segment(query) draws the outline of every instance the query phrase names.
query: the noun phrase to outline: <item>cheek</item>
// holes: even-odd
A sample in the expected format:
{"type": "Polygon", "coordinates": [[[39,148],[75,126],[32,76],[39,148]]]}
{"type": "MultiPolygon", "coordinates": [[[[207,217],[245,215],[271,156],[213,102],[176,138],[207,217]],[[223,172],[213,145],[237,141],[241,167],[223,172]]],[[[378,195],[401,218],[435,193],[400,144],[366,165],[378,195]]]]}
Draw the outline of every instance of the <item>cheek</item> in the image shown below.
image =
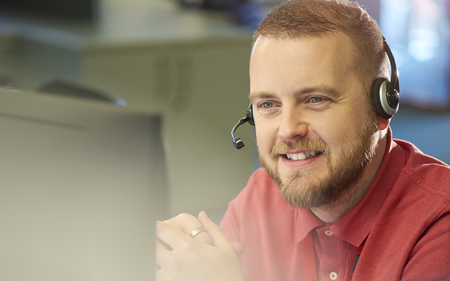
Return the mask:
{"type": "Polygon", "coordinates": [[[363,125],[367,122],[367,118],[365,115],[357,114],[345,116],[336,114],[331,118],[328,119],[328,122],[323,122],[321,127],[316,131],[317,133],[327,145],[329,145],[332,150],[341,148],[346,147],[351,143],[359,139],[359,133],[363,125]]]}
{"type": "Polygon", "coordinates": [[[255,127],[257,140],[258,147],[261,153],[266,154],[270,153],[276,141],[276,130],[270,129],[269,127],[260,125],[256,125],[255,127]]]}
{"type": "Polygon", "coordinates": [[[338,115],[334,115],[326,119],[322,119],[322,122],[318,122],[314,128],[314,133],[328,145],[332,149],[341,146],[350,140],[348,139],[353,137],[353,129],[349,122],[343,121],[341,120],[348,120],[343,118],[338,115]]]}

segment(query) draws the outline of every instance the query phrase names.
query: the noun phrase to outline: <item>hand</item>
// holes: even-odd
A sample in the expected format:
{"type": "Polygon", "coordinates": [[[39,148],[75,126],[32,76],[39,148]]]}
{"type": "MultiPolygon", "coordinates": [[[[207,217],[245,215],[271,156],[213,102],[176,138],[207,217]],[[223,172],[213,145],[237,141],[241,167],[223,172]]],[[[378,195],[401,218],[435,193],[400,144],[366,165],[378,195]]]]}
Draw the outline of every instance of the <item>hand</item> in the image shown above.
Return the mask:
{"type": "MultiPolygon", "coordinates": [[[[169,220],[163,222],[175,228],[188,235],[194,230],[202,226],[199,220],[195,217],[189,214],[183,213],[169,220]]],[[[211,237],[206,231],[202,231],[204,232],[199,233],[195,236],[195,240],[210,245],[214,245],[211,237]]]]}
{"type": "Polygon", "coordinates": [[[160,244],[157,244],[156,255],[157,264],[162,268],[156,272],[156,281],[163,281],[171,280],[182,281],[246,281],[240,265],[238,255],[232,245],[225,236],[219,227],[210,220],[203,211],[199,215],[200,222],[212,239],[214,246],[197,241],[184,232],[166,222],[158,222],[156,234],[159,239],[169,246],[169,248],[164,247],[160,244]]]}
{"type": "MultiPolygon", "coordinates": [[[[165,220],[164,222],[175,228],[188,235],[194,230],[202,226],[199,220],[195,217],[187,213],[183,213],[169,220],[165,220]]],[[[200,233],[195,236],[195,240],[210,245],[214,245],[213,241],[209,233],[205,231],[200,233]]],[[[231,242],[238,256],[242,255],[244,251],[243,245],[237,242],[231,242]]],[[[161,244],[166,247],[168,247],[161,240],[157,238],[157,243],[161,244]]]]}

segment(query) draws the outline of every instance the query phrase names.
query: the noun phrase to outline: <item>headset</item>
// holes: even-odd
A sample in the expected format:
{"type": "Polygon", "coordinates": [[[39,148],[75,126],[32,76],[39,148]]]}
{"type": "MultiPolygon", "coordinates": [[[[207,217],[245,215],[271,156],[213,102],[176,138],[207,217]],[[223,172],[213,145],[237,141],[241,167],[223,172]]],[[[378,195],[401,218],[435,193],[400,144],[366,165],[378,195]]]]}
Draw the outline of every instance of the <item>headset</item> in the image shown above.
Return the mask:
{"type": "MultiPolygon", "coordinates": [[[[399,108],[400,93],[398,76],[399,76],[394,57],[388,44],[387,43],[385,38],[383,37],[384,48],[389,60],[391,71],[391,75],[390,80],[383,78],[377,78],[373,83],[371,93],[373,106],[378,115],[384,119],[390,119],[395,114],[396,114],[399,108]]],[[[250,103],[246,113],[246,116],[240,119],[236,125],[231,130],[232,141],[235,148],[240,149],[245,146],[243,142],[240,138],[236,138],[235,133],[236,129],[241,125],[247,122],[251,125],[255,126],[253,115],[253,110],[252,103],[250,103]]]]}
{"type": "Polygon", "coordinates": [[[374,82],[372,88],[372,103],[376,111],[379,116],[385,119],[390,119],[398,111],[399,107],[400,96],[399,81],[398,77],[399,75],[396,65],[394,57],[387,43],[385,38],[383,36],[384,44],[384,48],[389,60],[391,67],[391,76],[390,80],[383,78],[377,78],[374,82]]]}

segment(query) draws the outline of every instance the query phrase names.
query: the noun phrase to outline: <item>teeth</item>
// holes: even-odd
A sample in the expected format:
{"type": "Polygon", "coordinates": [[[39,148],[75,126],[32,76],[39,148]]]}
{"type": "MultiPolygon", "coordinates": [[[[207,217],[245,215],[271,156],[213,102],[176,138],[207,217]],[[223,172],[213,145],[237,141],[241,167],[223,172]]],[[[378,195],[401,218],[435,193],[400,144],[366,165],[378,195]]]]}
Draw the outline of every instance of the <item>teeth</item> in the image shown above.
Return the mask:
{"type": "Polygon", "coordinates": [[[298,158],[293,160],[303,160],[307,158],[308,157],[304,154],[306,153],[300,153],[296,154],[293,154],[297,156],[296,158],[298,158]]]}
{"type": "Polygon", "coordinates": [[[313,157],[319,154],[321,152],[311,151],[305,151],[307,152],[303,152],[295,154],[286,154],[287,158],[291,160],[302,160],[313,157]]]}

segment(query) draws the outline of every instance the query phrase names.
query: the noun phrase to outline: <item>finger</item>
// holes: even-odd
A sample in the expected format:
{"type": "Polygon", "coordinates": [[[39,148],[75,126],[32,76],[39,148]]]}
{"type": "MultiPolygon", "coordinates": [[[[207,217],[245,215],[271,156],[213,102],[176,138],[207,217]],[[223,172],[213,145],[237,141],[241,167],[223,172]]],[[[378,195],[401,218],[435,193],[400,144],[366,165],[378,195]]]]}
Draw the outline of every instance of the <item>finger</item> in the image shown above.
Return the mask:
{"type": "Polygon", "coordinates": [[[172,250],[167,244],[163,242],[158,238],[157,237],[156,246],[156,250],[162,252],[163,250],[166,251],[172,251],[172,250]]]}
{"type": "Polygon", "coordinates": [[[237,255],[240,256],[244,253],[244,249],[245,250],[243,245],[237,242],[231,241],[230,242],[234,249],[237,255]]]}
{"type": "MultiPolygon", "coordinates": [[[[190,214],[183,213],[169,220],[163,221],[166,223],[170,225],[188,235],[189,235],[195,230],[202,226],[198,219],[190,214]]],[[[207,232],[201,232],[194,237],[197,241],[211,245],[213,245],[213,242],[211,238],[207,232]]]]}
{"type": "Polygon", "coordinates": [[[222,249],[223,250],[228,253],[231,254],[231,253],[236,254],[236,253],[232,245],[222,231],[219,226],[212,222],[204,211],[202,211],[199,215],[199,219],[203,226],[210,235],[213,241],[215,246],[222,249]]]}
{"type": "Polygon", "coordinates": [[[160,239],[163,243],[167,244],[171,249],[175,250],[175,249],[184,247],[188,244],[193,241],[192,237],[189,236],[185,234],[179,230],[173,227],[166,223],[157,220],[156,225],[156,237],[160,239]]]}
{"type": "Polygon", "coordinates": [[[168,272],[164,270],[159,270],[155,272],[155,281],[163,281],[174,280],[173,276],[168,272]]]}
{"type": "Polygon", "coordinates": [[[164,247],[166,248],[164,249],[171,250],[172,250],[170,246],[165,243],[160,239],[157,237],[156,238],[156,243],[162,245],[164,247]]]}
{"type": "Polygon", "coordinates": [[[213,242],[211,237],[206,230],[205,230],[192,237],[195,239],[200,242],[211,245],[213,245],[213,242]]]}
{"type": "Polygon", "coordinates": [[[171,250],[167,248],[168,246],[163,242],[157,241],[156,243],[155,252],[155,256],[156,270],[159,270],[168,266],[170,266],[170,254],[171,250]]]}
{"type": "Polygon", "coordinates": [[[164,223],[166,223],[172,226],[173,227],[178,229],[186,234],[189,234],[192,230],[196,229],[201,226],[197,218],[189,214],[185,213],[182,213],[169,220],[165,220],[164,223]]]}

